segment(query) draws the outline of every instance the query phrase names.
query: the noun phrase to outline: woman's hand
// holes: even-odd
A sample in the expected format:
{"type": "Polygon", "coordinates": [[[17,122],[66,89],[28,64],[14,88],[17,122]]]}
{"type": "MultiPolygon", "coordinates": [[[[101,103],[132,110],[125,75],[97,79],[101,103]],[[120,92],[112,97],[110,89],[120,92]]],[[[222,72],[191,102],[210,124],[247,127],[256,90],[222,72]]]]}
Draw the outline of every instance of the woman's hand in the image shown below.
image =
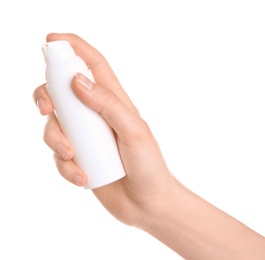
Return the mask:
{"type": "MultiPolygon", "coordinates": [[[[85,104],[100,114],[114,130],[122,161],[127,175],[123,178],[115,182],[93,190],[94,193],[101,202],[116,218],[125,223],[142,229],[187,259],[261,259],[265,259],[265,239],[260,235],[229,215],[210,204],[180,184],[169,171],[164,161],[156,141],[145,121],[141,118],[136,109],[122,88],[107,62],[101,54],[78,36],[71,34],[49,34],[46,41],[61,40],[68,40],[78,55],[82,57],[92,71],[96,85],[79,73],[74,77],[72,87],[77,97],[85,104]]],[[[48,120],[44,132],[44,139],[47,144],[55,153],[54,157],[58,170],[66,180],[83,187],[89,180],[83,172],[73,161],[74,154],[70,144],[63,134],[54,115],[52,103],[42,85],[34,91],[34,99],[43,115],[48,115],[48,120]]]]}
{"type": "MultiPolygon", "coordinates": [[[[152,215],[152,211],[158,211],[163,209],[159,207],[167,204],[167,194],[172,186],[177,182],[170,173],[164,161],[157,143],[150,130],[147,124],[140,116],[137,110],[121,86],[119,82],[105,58],[95,49],[78,36],[71,34],[51,34],[47,36],[47,41],[61,40],[65,40],[69,41],[75,51],[86,63],[91,70],[95,79],[95,84],[81,74],[77,74],[73,79],[72,86],[77,97],[85,104],[100,114],[114,130],[121,158],[127,175],[120,180],[102,187],[92,190],[104,206],[117,218],[126,224],[133,225],[146,229],[151,223],[149,216],[152,215]]],[[[45,89],[45,84],[37,88],[34,92],[33,96],[35,101],[39,108],[42,115],[48,115],[48,119],[44,132],[44,139],[46,143],[54,152],[54,158],[58,170],[65,179],[79,186],[84,186],[89,180],[84,173],[73,161],[74,154],[70,144],[61,130],[53,110],[53,105],[45,89]]]]}

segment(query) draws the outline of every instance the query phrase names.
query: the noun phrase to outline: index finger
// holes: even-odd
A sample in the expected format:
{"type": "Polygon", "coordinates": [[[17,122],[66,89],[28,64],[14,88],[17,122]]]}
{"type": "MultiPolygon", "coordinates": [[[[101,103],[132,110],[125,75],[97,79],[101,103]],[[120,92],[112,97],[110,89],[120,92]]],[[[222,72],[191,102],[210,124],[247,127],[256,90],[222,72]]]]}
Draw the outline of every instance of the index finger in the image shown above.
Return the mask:
{"type": "Polygon", "coordinates": [[[95,80],[98,84],[105,87],[110,89],[125,103],[129,106],[132,110],[137,111],[137,110],[130,99],[126,93],[123,89],[119,81],[104,56],[97,50],[84,40],[75,34],[65,33],[60,34],[56,33],[52,33],[47,35],[47,42],[51,41],[60,40],[65,40],[69,42],[74,49],[77,55],[81,57],[85,62],[90,70],[91,70],[95,80]]]}

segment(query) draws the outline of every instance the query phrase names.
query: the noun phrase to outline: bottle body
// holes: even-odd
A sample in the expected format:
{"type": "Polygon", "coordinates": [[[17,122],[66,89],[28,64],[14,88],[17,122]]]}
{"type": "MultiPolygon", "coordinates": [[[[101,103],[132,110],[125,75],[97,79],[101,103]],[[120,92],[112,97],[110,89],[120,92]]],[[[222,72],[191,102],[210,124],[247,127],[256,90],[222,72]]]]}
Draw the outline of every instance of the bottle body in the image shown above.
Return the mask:
{"type": "MultiPolygon", "coordinates": [[[[121,160],[113,131],[100,115],[82,103],[75,95],[72,89],[71,84],[73,76],[78,72],[93,80],[93,76],[78,56],[76,56],[50,64],[47,64],[46,75],[47,82],[46,89],[54,105],[54,109],[59,123],[62,130],[70,142],[74,150],[74,162],[88,175],[88,184],[85,188],[93,189],[113,182],[125,176],[125,172],[121,160]],[[58,66],[63,68],[61,71],[58,66]]],[[[49,44],[46,48],[50,48],[49,44]]]]}

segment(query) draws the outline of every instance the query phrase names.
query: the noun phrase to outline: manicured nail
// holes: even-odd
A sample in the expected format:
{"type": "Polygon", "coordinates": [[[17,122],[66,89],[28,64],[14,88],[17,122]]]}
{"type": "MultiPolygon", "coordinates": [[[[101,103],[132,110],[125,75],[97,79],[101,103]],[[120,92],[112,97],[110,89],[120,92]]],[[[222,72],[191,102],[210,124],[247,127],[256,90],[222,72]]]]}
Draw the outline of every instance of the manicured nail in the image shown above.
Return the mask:
{"type": "Polygon", "coordinates": [[[85,179],[81,176],[80,175],[76,175],[75,177],[74,175],[73,181],[76,185],[81,187],[85,186],[86,182],[85,184],[85,179]]]}
{"type": "Polygon", "coordinates": [[[81,73],[77,73],[75,77],[76,77],[77,80],[81,85],[83,87],[86,89],[90,90],[94,87],[94,83],[82,74],[81,73]]]}
{"type": "Polygon", "coordinates": [[[67,160],[71,159],[71,154],[69,150],[70,149],[68,149],[63,145],[59,144],[56,148],[56,151],[61,158],[65,160],[67,160]]]}
{"type": "Polygon", "coordinates": [[[40,112],[41,113],[45,105],[45,101],[41,98],[40,97],[37,101],[37,106],[40,112]]]}

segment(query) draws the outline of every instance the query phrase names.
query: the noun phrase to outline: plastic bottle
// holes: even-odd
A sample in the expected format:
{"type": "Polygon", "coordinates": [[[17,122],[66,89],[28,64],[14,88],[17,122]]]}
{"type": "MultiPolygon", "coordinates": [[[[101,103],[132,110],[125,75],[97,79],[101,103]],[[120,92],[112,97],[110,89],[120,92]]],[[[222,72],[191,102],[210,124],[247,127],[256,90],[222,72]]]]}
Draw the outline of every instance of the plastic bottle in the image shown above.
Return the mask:
{"type": "Polygon", "coordinates": [[[91,72],[83,60],[77,56],[68,41],[53,41],[43,45],[42,49],[47,67],[46,68],[46,89],[53,103],[56,116],[63,132],[70,142],[74,150],[74,162],[88,175],[88,185],[84,188],[93,189],[111,183],[125,176],[125,172],[121,161],[115,137],[113,131],[101,116],[97,113],[83,104],[75,95],[71,86],[72,79],[77,72],[81,73],[94,82],[94,79],[91,72]]]}

